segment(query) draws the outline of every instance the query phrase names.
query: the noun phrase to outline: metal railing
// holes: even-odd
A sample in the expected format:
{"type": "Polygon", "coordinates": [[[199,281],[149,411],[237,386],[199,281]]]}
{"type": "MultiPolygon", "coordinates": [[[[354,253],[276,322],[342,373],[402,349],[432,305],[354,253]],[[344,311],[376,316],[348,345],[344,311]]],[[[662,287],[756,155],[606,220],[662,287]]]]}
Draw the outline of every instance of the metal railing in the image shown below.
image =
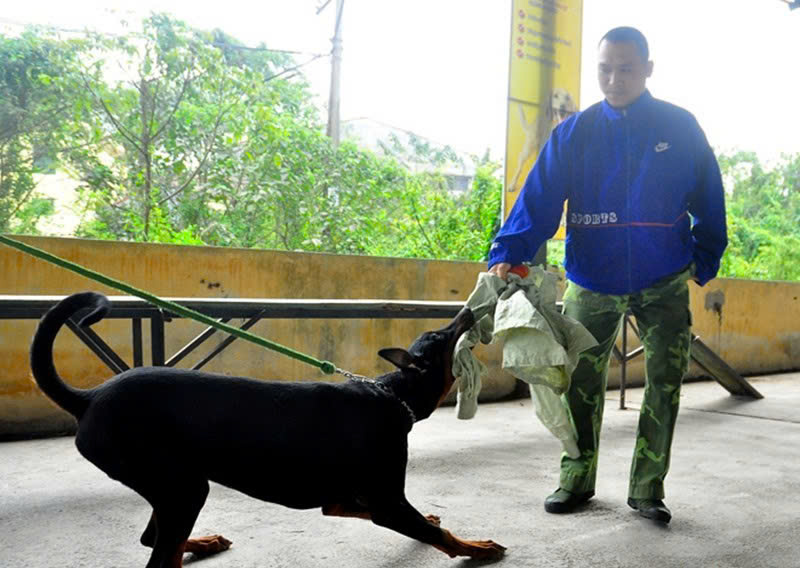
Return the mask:
{"type": "MultiPolygon", "coordinates": [[[[461,301],[410,301],[388,300],[203,298],[167,298],[172,301],[226,323],[232,319],[238,318],[247,320],[239,327],[245,331],[263,319],[448,319],[454,317],[464,305],[461,301]]],[[[106,319],[130,319],[133,357],[132,366],[144,366],[142,323],[149,320],[151,345],[151,366],[174,366],[195,350],[218,331],[214,328],[208,327],[168,358],[165,343],[165,323],[181,317],[133,296],[109,296],[112,305],[106,319]]],[[[733,395],[755,398],[763,398],[759,392],[693,334],[692,359],[714,379],[733,395]]],[[[0,319],[39,319],[64,296],[12,295],[0,295],[0,319]]],[[[131,368],[112,348],[90,329],[78,327],[75,322],[69,321],[67,325],[113,372],[118,373],[131,368]]],[[[628,353],[627,340],[629,326],[638,335],[638,330],[629,313],[623,319],[621,335],[621,349],[614,345],[613,354],[620,364],[620,409],[626,409],[625,395],[627,376],[627,362],[643,353],[643,347],[639,346],[628,353]]],[[[236,340],[236,336],[229,336],[190,368],[199,370],[236,340]]]]}

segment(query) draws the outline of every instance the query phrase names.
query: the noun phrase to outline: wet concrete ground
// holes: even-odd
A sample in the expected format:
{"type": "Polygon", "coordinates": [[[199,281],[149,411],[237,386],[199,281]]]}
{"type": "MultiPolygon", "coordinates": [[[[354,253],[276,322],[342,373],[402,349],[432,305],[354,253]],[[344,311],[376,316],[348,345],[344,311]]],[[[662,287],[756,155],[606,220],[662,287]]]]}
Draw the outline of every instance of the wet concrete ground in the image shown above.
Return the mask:
{"type": "MultiPolygon", "coordinates": [[[[674,515],[671,525],[660,526],[641,518],[626,506],[627,479],[642,388],[627,390],[630,410],[618,410],[618,391],[609,391],[602,439],[597,494],[587,507],[572,515],[549,515],[543,509],[543,499],[558,485],[558,443],[538,422],[528,399],[481,405],[474,420],[458,421],[452,407],[443,408],[411,431],[407,489],[409,500],[422,512],[440,515],[443,526],[465,539],[492,539],[508,547],[507,555],[496,566],[529,567],[785,568],[800,565],[800,373],[748,379],[766,396],[759,401],[735,399],[713,381],[684,385],[666,499],[674,515]]],[[[79,455],[71,437],[0,443],[0,568],[143,567],[150,553],[137,542],[151,513],[146,502],[130,490],[108,478],[79,455]]],[[[221,533],[235,543],[229,551],[202,560],[186,555],[184,564],[193,568],[250,567],[433,567],[482,566],[486,563],[446,557],[443,553],[362,520],[323,517],[318,511],[295,511],[255,500],[213,483],[211,493],[192,534],[221,533]]]]}

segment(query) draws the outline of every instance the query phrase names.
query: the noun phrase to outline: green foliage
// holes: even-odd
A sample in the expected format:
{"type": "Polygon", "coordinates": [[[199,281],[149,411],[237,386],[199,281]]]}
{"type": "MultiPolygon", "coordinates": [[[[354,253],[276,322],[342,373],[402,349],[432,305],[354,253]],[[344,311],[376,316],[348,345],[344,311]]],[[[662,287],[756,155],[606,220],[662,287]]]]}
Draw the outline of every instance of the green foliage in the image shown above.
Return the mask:
{"type": "Polygon", "coordinates": [[[160,241],[193,231],[180,215],[186,200],[192,198],[221,144],[233,144],[241,134],[232,129],[228,117],[245,105],[249,86],[257,80],[254,74],[226,64],[222,52],[210,44],[212,37],[195,31],[163,14],[156,14],[145,20],[142,35],[109,39],[103,35],[91,38],[94,76],[83,75],[94,113],[93,129],[103,132],[102,142],[84,152],[70,152],[66,158],[83,183],[81,194],[95,218],[80,227],[78,235],[96,237],[111,236],[127,240],[160,241]],[[110,81],[102,76],[112,61],[126,69],[126,80],[110,81]]]}
{"type": "MultiPolygon", "coordinates": [[[[76,234],[96,238],[405,257],[483,260],[500,221],[502,185],[497,176],[499,165],[478,158],[472,185],[467,191],[456,191],[445,168],[464,167],[463,159],[448,146],[438,147],[412,134],[405,145],[395,136],[382,143],[382,157],[346,142],[336,147],[328,139],[306,83],[289,54],[247,48],[221,30],[200,31],[161,13],[145,19],[141,32],[119,37],[91,35],[81,40],[63,40],[35,27],[14,38],[0,36],[0,231],[36,233],[39,220],[53,213],[52,202],[35,193],[37,175],[59,168],[80,181],[80,197],[87,212],[76,234]]],[[[722,261],[721,276],[800,280],[800,155],[788,156],[772,168],[765,168],[753,153],[740,152],[719,157],[728,193],[729,246],[722,261]]],[[[549,243],[548,264],[561,264],[563,243],[549,243]]]]}
{"type": "Polygon", "coordinates": [[[55,166],[57,154],[72,145],[80,142],[84,104],[75,71],[77,57],[82,48],[82,43],[75,41],[58,41],[41,30],[31,29],[16,37],[11,38],[0,35],[0,232],[13,231],[34,231],[37,221],[53,213],[36,191],[36,174],[50,171],[55,166]]]}
{"type": "Polygon", "coordinates": [[[85,142],[61,149],[60,163],[81,181],[80,196],[90,214],[78,228],[77,235],[96,238],[315,251],[331,253],[481,259],[498,222],[501,183],[494,177],[497,164],[480,163],[473,190],[462,194],[452,191],[448,179],[438,169],[461,161],[453,150],[412,137],[407,149],[395,139],[388,157],[379,157],[346,142],[335,148],[326,137],[304,80],[286,74],[295,65],[289,56],[260,49],[243,49],[237,40],[218,30],[203,33],[161,13],[144,20],[142,33],[124,37],[90,36],[82,45],[81,57],[74,60],[70,72],[83,86],[84,95],[72,104],[79,107],[85,142]]]}
{"type": "Polygon", "coordinates": [[[785,156],[771,168],[766,169],[753,152],[738,152],[731,155],[721,155],[719,160],[727,190],[728,229],[729,245],[722,259],[720,276],[776,280],[800,280],[800,154],[785,156]]]}
{"type": "Polygon", "coordinates": [[[411,214],[410,231],[406,236],[407,256],[452,259],[483,260],[487,257],[489,243],[499,227],[502,184],[494,175],[500,165],[491,163],[478,165],[471,190],[461,195],[452,192],[443,176],[439,175],[430,184],[416,183],[404,194],[408,204],[407,211],[411,214]]]}
{"type": "Polygon", "coordinates": [[[546,260],[546,264],[549,266],[553,266],[561,268],[565,257],[565,241],[561,240],[551,240],[547,242],[546,253],[547,253],[546,260]]]}
{"type": "Polygon", "coordinates": [[[53,199],[38,196],[34,196],[24,202],[17,211],[8,229],[12,233],[36,235],[40,233],[37,225],[41,219],[47,218],[55,213],[55,209],[53,199]]]}

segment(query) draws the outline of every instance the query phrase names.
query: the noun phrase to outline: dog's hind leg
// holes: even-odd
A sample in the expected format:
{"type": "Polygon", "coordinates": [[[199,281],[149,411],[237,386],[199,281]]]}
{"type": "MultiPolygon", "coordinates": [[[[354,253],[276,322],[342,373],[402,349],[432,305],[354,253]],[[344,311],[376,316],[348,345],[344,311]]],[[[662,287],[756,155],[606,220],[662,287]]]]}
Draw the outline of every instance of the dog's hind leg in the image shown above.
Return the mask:
{"type": "Polygon", "coordinates": [[[448,531],[439,527],[437,517],[433,516],[425,517],[416,510],[402,495],[399,499],[377,503],[372,507],[372,519],[375,524],[385,527],[420,541],[431,545],[452,557],[461,556],[466,556],[478,559],[494,559],[499,558],[506,552],[504,547],[490,540],[484,541],[468,541],[457,538],[448,531]]]}
{"type": "Polygon", "coordinates": [[[152,545],[153,549],[146,568],[182,568],[182,556],[186,550],[189,535],[204,504],[209,490],[208,483],[205,479],[199,480],[182,479],[175,482],[158,486],[156,492],[146,491],[141,492],[153,507],[153,513],[147,527],[141,537],[141,542],[147,546],[152,545]]]}
{"type": "Polygon", "coordinates": [[[338,504],[330,504],[322,506],[322,514],[326,516],[334,516],[359,518],[367,520],[371,520],[371,515],[368,509],[355,501],[338,504]]]}
{"type": "Polygon", "coordinates": [[[156,531],[157,529],[156,524],[155,513],[153,512],[147,526],[144,531],[140,538],[140,543],[145,546],[151,548],[154,546],[156,537],[156,531]]]}

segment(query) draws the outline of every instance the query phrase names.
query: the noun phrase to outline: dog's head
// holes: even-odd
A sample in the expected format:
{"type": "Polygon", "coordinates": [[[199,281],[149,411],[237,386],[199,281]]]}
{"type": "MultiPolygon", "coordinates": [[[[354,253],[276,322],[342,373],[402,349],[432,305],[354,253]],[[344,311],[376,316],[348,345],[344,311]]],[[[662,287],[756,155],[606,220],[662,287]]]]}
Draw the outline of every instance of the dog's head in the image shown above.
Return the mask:
{"type": "MultiPolygon", "coordinates": [[[[379,355],[396,366],[402,371],[415,371],[423,375],[426,383],[436,382],[437,399],[431,411],[437,407],[448,394],[455,380],[452,371],[453,355],[456,344],[461,335],[471,328],[476,321],[470,308],[464,307],[448,325],[438,330],[425,332],[417,338],[407,350],[400,348],[388,348],[379,350],[379,355]]],[[[434,387],[433,383],[425,386],[434,387]]]]}
{"type": "Polygon", "coordinates": [[[550,97],[550,104],[548,110],[555,124],[559,123],[577,111],[577,106],[574,100],[570,94],[566,89],[559,87],[555,87],[552,91],[550,97]]]}

